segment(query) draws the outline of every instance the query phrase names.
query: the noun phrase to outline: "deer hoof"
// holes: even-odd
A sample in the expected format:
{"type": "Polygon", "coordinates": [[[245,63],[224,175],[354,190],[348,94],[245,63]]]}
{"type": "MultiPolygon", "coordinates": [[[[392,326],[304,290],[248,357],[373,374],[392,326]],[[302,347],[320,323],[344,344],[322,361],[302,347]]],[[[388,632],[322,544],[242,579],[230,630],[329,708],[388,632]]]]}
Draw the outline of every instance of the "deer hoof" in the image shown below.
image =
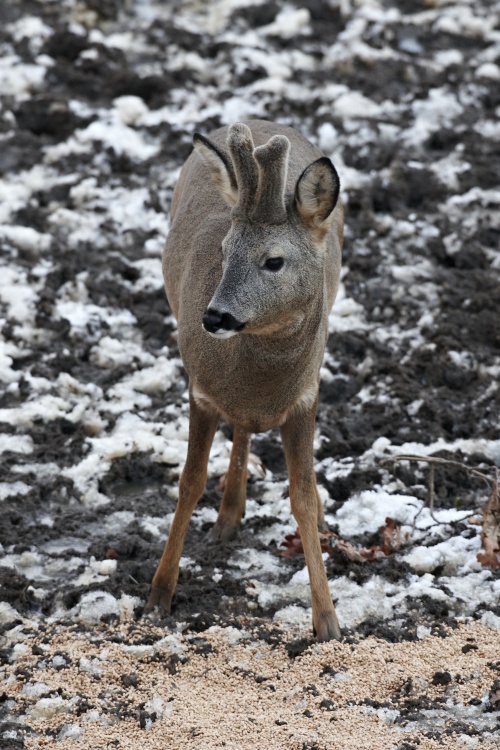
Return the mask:
{"type": "Polygon", "coordinates": [[[234,540],[237,536],[239,528],[239,525],[234,525],[221,521],[218,518],[208,535],[209,542],[214,542],[221,541],[225,542],[234,540]]]}
{"type": "Polygon", "coordinates": [[[152,587],[150,593],[149,597],[145,606],[143,613],[144,616],[151,613],[155,610],[157,611],[162,615],[169,614],[171,610],[172,594],[170,591],[156,587],[152,587]]]}
{"type": "Polygon", "coordinates": [[[318,642],[324,642],[332,640],[341,640],[341,632],[335,612],[325,614],[318,618],[318,619],[314,626],[315,634],[318,642]]]}

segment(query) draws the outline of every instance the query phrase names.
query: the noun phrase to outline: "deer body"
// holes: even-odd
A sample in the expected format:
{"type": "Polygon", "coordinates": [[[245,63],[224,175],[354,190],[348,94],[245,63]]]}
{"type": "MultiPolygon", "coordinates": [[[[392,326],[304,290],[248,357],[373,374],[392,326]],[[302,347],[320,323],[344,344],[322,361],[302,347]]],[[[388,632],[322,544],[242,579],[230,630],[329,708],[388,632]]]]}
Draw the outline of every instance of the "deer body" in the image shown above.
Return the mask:
{"type": "Polygon", "coordinates": [[[178,505],[163,556],[154,578],[146,610],[159,606],[169,611],[177,579],[179,562],[189,519],[206,483],[206,469],[210,447],[220,417],[234,424],[233,447],[218,519],[211,534],[212,539],[229,539],[236,533],[245,509],[246,470],[251,434],[280,426],[289,474],[292,510],[298,522],[311,581],[314,627],[320,641],[341,635],[329,591],[317,532],[324,522],[313,470],[313,441],[320,368],[328,331],[328,315],[338,289],[343,223],[338,178],[332,165],[311,143],[290,128],[261,120],[217,130],[207,139],[195,134],[195,149],[183,167],[172,200],[171,225],[163,260],[163,267],[167,297],[178,322],[179,347],[189,379],[190,403],[190,432],[187,461],[180,480],[178,505]]]}

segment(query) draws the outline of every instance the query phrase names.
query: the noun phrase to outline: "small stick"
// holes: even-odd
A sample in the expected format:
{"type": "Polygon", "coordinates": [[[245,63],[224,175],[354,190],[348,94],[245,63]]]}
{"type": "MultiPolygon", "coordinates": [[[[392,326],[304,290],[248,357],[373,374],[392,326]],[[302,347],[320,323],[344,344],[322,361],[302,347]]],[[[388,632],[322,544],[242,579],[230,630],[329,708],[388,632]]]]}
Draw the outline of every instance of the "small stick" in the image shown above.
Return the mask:
{"type": "MultiPolygon", "coordinates": [[[[461,462],[432,456],[425,456],[409,454],[400,454],[395,456],[389,457],[382,459],[380,463],[382,466],[390,462],[411,461],[423,462],[429,464],[428,497],[428,505],[431,517],[435,521],[435,525],[441,525],[434,513],[435,487],[435,469],[436,465],[444,465],[455,466],[464,469],[471,474],[484,480],[487,484],[490,490],[493,480],[481,471],[474,467],[470,467],[461,462]]],[[[414,517],[412,528],[415,529],[417,519],[423,508],[421,508],[414,517]]],[[[460,519],[464,520],[474,515],[474,511],[460,519]]],[[[498,477],[498,469],[495,469],[496,475],[498,477]]],[[[445,522],[452,526],[453,522],[445,522]]]]}
{"type": "Polygon", "coordinates": [[[432,456],[425,456],[409,454],[400,454],[395,456],[385,458],[380,461],[381,465],[391,462],[397,462],[405,460],[428,463],[429,465],[436,464],[455,466],[459,467],[476,476],[483,479],[487,483],[489,488],[491,488],[492,479],[485,474],[474,467],[470,467],[461,462],[432,456]]]}

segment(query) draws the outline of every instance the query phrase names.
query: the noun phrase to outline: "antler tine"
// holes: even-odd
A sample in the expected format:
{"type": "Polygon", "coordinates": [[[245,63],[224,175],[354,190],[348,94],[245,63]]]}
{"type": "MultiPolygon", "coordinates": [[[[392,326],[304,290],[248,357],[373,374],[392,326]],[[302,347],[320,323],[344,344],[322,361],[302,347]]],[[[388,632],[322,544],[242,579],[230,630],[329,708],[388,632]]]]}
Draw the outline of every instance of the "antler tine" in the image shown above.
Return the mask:
{"type": "Polygon", "coordinates": [[[233,218],[243,218],[249,215],[255,203],[258,186],[258,167],[253,155],[254,149],[252,134],[249,127],[243,123],[237,123],[230,126],[228,133],[227,145],[234,165],[238,190],[238,201],[232,212],[233,218]]]}
{"type": "Polygon", "coordinates": [[[285,193],[288,165],[288,158],[290,147],[290,143],[287,137],[280,135],[275,135],[265,144],[256,148],[253,153],[258,164],[259,172],[259,201],[252,215],[254,221],[267,223],[278,224],[286,221],[285,193]]]}

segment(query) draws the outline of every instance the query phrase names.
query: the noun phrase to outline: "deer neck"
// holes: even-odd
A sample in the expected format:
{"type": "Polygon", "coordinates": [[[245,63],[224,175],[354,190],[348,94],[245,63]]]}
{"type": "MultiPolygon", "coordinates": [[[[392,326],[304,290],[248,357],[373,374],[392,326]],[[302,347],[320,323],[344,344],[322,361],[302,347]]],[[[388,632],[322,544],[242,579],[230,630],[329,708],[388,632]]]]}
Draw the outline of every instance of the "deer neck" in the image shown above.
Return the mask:
{"type": "Polygon", "coordinates": [[[288,320],[281,320],[274,329],[270,326],[257,334],[245,334],[241,336],[241,343],[245,348],[248,359],[254,362],[256,367],[260,369],[274,369],[273,365],[281,372],[289,372],[301,366],[303,361],[310,361],[311,355],[315,348],[323,350],[325,343],[327,313],[325,305],[325,290],[321,291],[307,309],[290,315],[288,320]]]}

